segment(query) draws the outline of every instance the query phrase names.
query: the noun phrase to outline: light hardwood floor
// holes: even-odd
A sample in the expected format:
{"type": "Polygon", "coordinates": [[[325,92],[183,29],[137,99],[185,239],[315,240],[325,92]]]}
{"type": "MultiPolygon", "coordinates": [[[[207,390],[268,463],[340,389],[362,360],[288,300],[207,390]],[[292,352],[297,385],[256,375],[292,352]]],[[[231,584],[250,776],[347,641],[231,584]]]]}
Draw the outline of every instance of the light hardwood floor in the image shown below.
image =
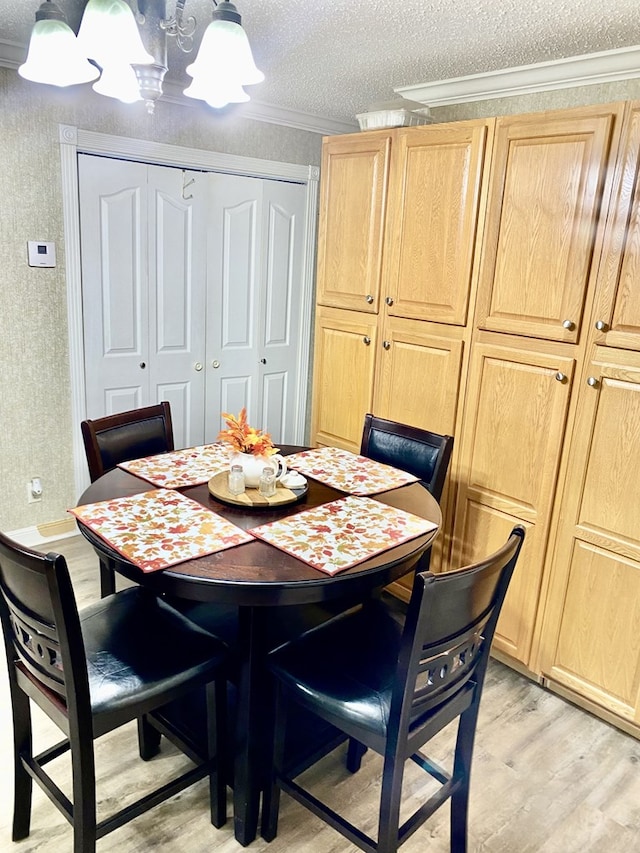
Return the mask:
{"type": "MultiPolygon", "coordinates": [[[[640,851],[640,743],[531,682],[501,664],[491,662],[482,703],[473,768],[470,816],[470,853],[611,853],[640,851]]],[[[235,853],[243,849],[234,839],[232,818],[221,831],[209,824],[206,782],[202,782],[98,842],[98,853],[130,853],[153,850],[157,853],[235,853]]],[[[0,687],[0,851],[28,853],[72,853],[72,834],[68,824],[35,785],[30,838],[18,843],[11,843],[12,778],[11,731],[8,694],[3,658],[0,687]]],[[[148,764],[138,759],[135,728],[132,724],[100,740],[96,746],[100,818],[142,788],[147,780],[171,773],[186,761],[164,739],[162,753],[148,764]]],[[[367,754],[360,772],[352,777],[344,768],[344,751],[339,748],[306,774],[305,783],[314,783],[317,791],[372,833],[376,815],[380,758],[367,754]]],[[[353,853],[357,848],[283,795],[278,838],[268,845],[259,837],[247,849],[274,853],[353,853]]],[[[48,545],[46,550],[60,550],[69,560],[79,605],[98,598],[97,557],[79,536],[48,545]]],[[[448,807],[444,807],[403,846],[404,853],[444,853],[449,850],[448,807]]],[[[59,739],[57,730],[35,709],[36,749],[59,739]]],[[[447,761],[453,737],[443,732],[429,750],[436,760],[447,761]]],[[[409,769],[405,797],[421,796],[424,779],[417,769],[409,769]]],[[[59,759],[59,780],[68,792],[69,777],[65,759],[59,759]]]]}

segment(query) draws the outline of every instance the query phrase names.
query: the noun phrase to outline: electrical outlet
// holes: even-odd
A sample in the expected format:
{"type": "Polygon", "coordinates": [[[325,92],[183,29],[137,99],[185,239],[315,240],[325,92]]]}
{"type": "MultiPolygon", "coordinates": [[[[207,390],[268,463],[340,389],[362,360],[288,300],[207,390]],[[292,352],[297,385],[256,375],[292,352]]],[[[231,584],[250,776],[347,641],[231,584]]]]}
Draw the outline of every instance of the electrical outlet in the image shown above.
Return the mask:
{"type": "Polygon", "coordinates": [[[42,500],[43,489],[40,478],[34,477],[26,484],[27,490],[28,503],[38,502],[42,500]]]}

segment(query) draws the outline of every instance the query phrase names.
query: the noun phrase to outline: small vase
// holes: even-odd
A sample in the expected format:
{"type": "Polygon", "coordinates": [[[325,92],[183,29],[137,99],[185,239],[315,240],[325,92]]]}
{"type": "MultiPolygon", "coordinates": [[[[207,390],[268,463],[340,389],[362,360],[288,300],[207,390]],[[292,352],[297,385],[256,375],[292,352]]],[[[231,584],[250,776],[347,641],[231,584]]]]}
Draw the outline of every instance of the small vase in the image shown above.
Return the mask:
{"type": "Polygon", "coordinates": [[[245,479],[245,486],[248,488],[258,488],[261,475],[265,467],[271,467],[275,474],[276,480],[278,480],[286,473],[287,469],[286,463],[281,455],[277,454],[269,456],[257,455],[239,452],[234,455],[231,461],[231,464],[242,466],[245,479]]]}

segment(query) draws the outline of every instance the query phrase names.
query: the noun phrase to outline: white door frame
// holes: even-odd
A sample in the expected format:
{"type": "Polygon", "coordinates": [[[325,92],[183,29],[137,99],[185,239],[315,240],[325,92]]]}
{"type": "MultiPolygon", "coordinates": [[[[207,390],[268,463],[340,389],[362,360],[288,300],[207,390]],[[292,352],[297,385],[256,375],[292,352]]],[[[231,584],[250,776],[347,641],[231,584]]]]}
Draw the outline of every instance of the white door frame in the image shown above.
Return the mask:
{"type": "Polygon", "coordinates": [[[306,233],[303,271],[300,284],[302,297],[302,313],[300,327],[302,360],[296,392],[299,403],[294,431],[296,443],[303,443],[304,437],[311,336],[313,273],[316,234],[315,223],[319,175],[318,167],[251,158],[93,132],[66,125],[59,125],[67,299],[73,440],[73,461],[76,492],[79,496],[88,484],[86,462],[79,423],[86,417],[84,362],[84,344],[82,314],[82,291],[77,156],[79,152],[189,169],[197,169],[249,176],[293,181],[306,185],[306,233]]]}

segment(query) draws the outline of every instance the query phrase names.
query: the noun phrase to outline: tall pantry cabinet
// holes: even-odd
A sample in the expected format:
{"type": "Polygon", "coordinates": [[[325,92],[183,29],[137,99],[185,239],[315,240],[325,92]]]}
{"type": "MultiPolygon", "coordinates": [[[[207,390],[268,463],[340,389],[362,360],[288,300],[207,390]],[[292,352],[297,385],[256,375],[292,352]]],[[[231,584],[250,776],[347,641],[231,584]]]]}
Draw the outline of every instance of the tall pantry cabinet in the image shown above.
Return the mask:
{"type": "Polygon", "coordinates": [[[640,724],[640,249],[640,102],[630,104],[616,175],[594,305],[589,326],[590,346],[580,378],[576,421],[570,453],[540,643],[538,667],[550,686],[572,695],[577,694],[633,726],[640,724]]]}
{"type": "MultiPolygon", "coordinates": [[[[462,386],[470,337],[469,308],[477,266],[477,245],[484,201],[485,160],[492,119],[428,127],[356,134],[325,139],[323,148],[312,430],[314,443],[359,451],[365,412],[455,435],[461,413],[462,386]]],[[[434,566],[448,548],[448,538],[444,535],[434,556],[434,566]]],[[[452,490],[443,500],[445,518],[453,516],[452,490]]]]}
{"type": "Polygon", "coordinates": [[[494,647],[503,659],[637,735],[640,729],[640,431],[640,108],[640,101],[325,139],[319,243],[317,324],[312,427],[312,441],[358,450],[365,411],[454,435],[456,444],[444,507],[445,531],[433,569],[446,570],[483,556],[503,541],[514,523],[524,523],[528,536],[498,627],[494,647]]]}
{"type": "Polygon", "coordinates": [[[453,565],[462,565],[484,556],[504,541],[515,522],[527,529],[525,544],[501,614],[494,647],[527,666],[530,658],[561,458],[567,436],[577,368],[582,357],[584,316],[593,293],[599,243],[602,202],[607,192],[615,149],[613,144],[623,105],[499,118],[496,123],[464,421],[460,438],[461,456],[454,536],[453,565]]]}

